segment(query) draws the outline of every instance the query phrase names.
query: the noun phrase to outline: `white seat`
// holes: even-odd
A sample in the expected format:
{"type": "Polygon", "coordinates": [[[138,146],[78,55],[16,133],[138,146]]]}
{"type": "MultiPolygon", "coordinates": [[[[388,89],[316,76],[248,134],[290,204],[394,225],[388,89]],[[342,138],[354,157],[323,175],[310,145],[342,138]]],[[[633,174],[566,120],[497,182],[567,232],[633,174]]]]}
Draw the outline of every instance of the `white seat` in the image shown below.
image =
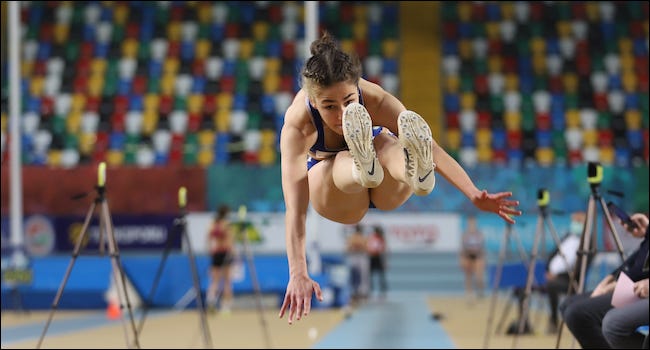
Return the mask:
{"type": "Polygon", "coordinates": [[[546,56],[546,62],[547,70],[550,76],[556,76],[561,74],[563,69],[563,59],[557,54],[550,54],[546,56]]]}
{"type": "Polygon", "coordinates": [[[266,59],[260,56],[256,56],[251,58],[248,62],[249,74],[251,79],[259,81],[263,79],[266,67],[266,59]]]}
{"type": "Polygon", "coordinates": [[[174,90],[178,96],[187,96],[190,92],[192,87],[193,79],[191,75],[189,74],[179,74],[176,78],[175,82],[174,83],[174,90]]]}
{"type": "Polygon", "coordinates": [[[514,5],[514,11],[515,19],[520,23],[526,23],[529,21],[530,15],[530,8],[528,2],[522,1],[517,1],[514,5]]]}
{"type": "Polygon", "coordinates": [[[467,167],[471,168],[475,166],[478,162],[478,153],[475,147],[462,147],[459,153],[459,156],[462,164],[467,167]]]}
{"type": "Polygon", "coordinates": [[[198,27],[196,22],[190,21],[185,21],[182,23],[181,30],[181,38],[183,41],[194,42],[196,38],[198,31],[198,27]]]}
{"type": "Polygon", "coordinates": [[[95,33],[95,38],[98,43],[108,43],[111,41],[112,37],[113,27],[112,22],[106,21],[102,21],[97,25],[95,33]]]}
{"type": "Polygon", "coordinates": [[[610,22],[614,19],[616,11],[614,4],[608,1],[602,1],[598,3],[599,7],[598,6],[599,10],[600,18],[601,22],[610,22]]]}
{"type": "Polygon", "coordinates": [[[387,91],[393,95],[399,95],[399,77],[395,74],[386,73],[381,75],[380,85],[382,85],[386,91],[387,91]]]}
{"type": "Polygon", "coordinates": [[[533,93],[533,100],[534,108],[537,113],[548,113],[550,109],[551,100],[551,96],[547,90],[538,90],[533,93]]]}
{"type": "Polygon", "coordinates": [[[283,115],[286,111],[286,110],[291,103],[293,99],[293,95],[291,93],[287,92],[282,92],[275,94],[274,99],[275,100],[276,114],[281,115],[283,115]]]}
{"type": "Polygon", "coordinates": [[[55,15],[55,19],[57,23],[63,24],[67,24],[69,23],[73,13],[72,8],[72,6],[67,5],[61,4],[57,6],[56,5],[55,15]]]}
{"type": "Polygon", "coordinates": [[[223,70],[223,64],[224,66],[223,60],[219,57],[212,56],[205,60],[205,67],[206,75],[209,79],[213,80],[217,80],[222,76],[223,70]]]}
{"type": "Polygon", "coordinates": [[[250,129],[245,132],[243,137],[244,147],[245,151],[258,151],[261,146],[261,134],[260,130],[256,129],[250,129]]]}
{"type": "Polygon", "coordinates": [[[467,132],[475,132],[477,123],[477,114],[475,110],[471,109],[465,109],[460,112],[459,117],[459,124],[462,131],[467,132]]]}
{"type": "Polygon", "coordinates": [[[491,95],[499,95],[503,93],[505,86],[505,79],[503,75],[501,73],[497,72],[492,72],[494,73],[489,73],[488,78],[488,87],[491,95]]]}
{"type": "Polygon", "coordinates": [[[605,56],[604,61],[605,67],[608,74],[612,75],[619,74],[621,69],[621,67],[620,58],[618,54],[614,53],[610,53],[605,56]]]}
{"type": "Polygon", "coordinates": [[[487,54],[488,48],[487,41],[482,37],[477,37],[479,38],[474,38],[472,42],[472,47],[475,59],[476,58],[485,58],[487,54]]]}
{"type": "Polygon", "coordinates": [[[134,58],[122,57],[118,63],[118,72],[120,79],[127,80],[131,80],[135,74],[137,66],[137,62],[134,58]]]}
{"type": "Polygon", "coordinates": [[[137,111],[128,111],[125,117],[125,133],[131,135],[137,135],[141,134],[143,126],[143,116],[141,112],[137,111]]]}
{"type": "Polygon", "coordinates": [[[60,163],[62,168],[71,168],[77,166],[79,161],[80,157],[79,153],[77,149],[69,148],[65,148],[67,149],[62,150],[60,163]]]}
{"type": "Polygon", "coordinates": [[[65,66],[65,62],[61,57],[53,56],[47,60],[47,74],[48,76],[53,75],[58,76],[62,75],[65,66]]]}
{"type": "Polygon", "coordinates": [[[451,75],[458,75],[459,73],[460,68],[461,64],[459,57],[456,55],[446,55],[443,59],[442,66],[443,64],[443,70],[444,74],[448,76],[451,75]]]}
{"type": "Polygon", "coordinates": [[[382,5],[374,2],[370,2],[367,6],[367,16],[368,23],[372,24],[376,24],[381,22],[382,18],[382,5]]]}
{"type": "Polygon", "coordinates": [[[163,38],[156,38],[152,40],[150,49],[151,53],[152,59],[158,61],[162,61],[166,58],[168,49],[168,41],[163,38]]]}
{"type": "Polygon", "coordinates": [[[499,30],[501,37],[501,38],[505,43],[509,43],[513,41],[515,39],[517,31],[516,29],[516,25],[513,21],[509,20],[505,20],[500,22],[499,26],[499,30]]]}
{"type": "Polygon", "coordinates": [[[579,111],[579,112],[581,124],[583,128],[587,130],[596,129],[597,125],[598,118],[598,114],[595,109],[589,108],[584,108],[579,111]]]}
{"type": "Polygon", "coordinates": [[[591,80],[593,91],[597,93],[603,93],[607,91],[608,85],[608,77],[606,73],[602,71],[594,71],[591,75],[591,80]]]}
{"type": "MultiPolygon", "coordinates": [[[[61,88],[62,80],[60,75],[48,75],[45,79],[43,89],[43,93],[45,96],[49,96],[51,97],[55,96],[59,94],[61,88]]],[[[58,102],[58,97],[57,100],[58,102]]]]}
{"type": "Polygon", "coordinates": [[[507,93],[506,91],[504,98],[504,102],[505,110],[508,111],[519,111],[521,103],[521,97],[518,91],[509,91],[507,93]]]}
{"type": "Polygon", "coordinates": [[[283,41],[293,41],[297,38],[298,28],[298,23],[295,21],[290,21],[284,20],[281,24],[280,30],[281,32],[281,36],[283,41]]]}
{"type": "Polygon", "coordinates": [[[600,160],[600,149],[596,146],[586,146],[582,151],[582,157],[584,162],[599,162],[600,160]]]}
{"type": "Polygon", "coordinates": [[[291,21],[295,22],[299,20],[300,12],[301,11],[299,7],[293,2],[283,2],[282,11],[283,16],[283,20],[287,21],[291,21]]]}
{"type": "Polygon", "coordinates": [[[240,47],[240,43],[238,39],[232,38],[228,38],[223,41],[222,45],[224,58],[228,60],[234,60],[238,58],[240,47]]]}
{"type": "Polygon", "coordinates": [[[223,24],[227,21],[229,9],[227,3],[225,2],[220,2],[216,1],[213,5],[211,9],[211,16],[213,23],[219,24],[223,24]]]}
{"type": "Polygon", "coordinates": [[[244,110],[232,110],[230,117],[230,126],[229,130],[232,134],[237,135],[242,135],[246,129],[248,121],[248,113],[244,110]]]}
{"type": "Polygon", "coordinates": [[[140,144],[136,152],[136,164],[140,167],[148,167],[152,166],[155,162],[156,157],[154,152],[150,146],[145,144],[140,144]]]}
{"type": "Polygon", "coordinates": [[[82,115],[80,128],[82,133],[96,133],[99,123],[100,117],[97,112],[86,111],[82,115]]]}
{"type": "Polygon", "coordinates": [[[625,96],[623,92],[619,90],[613,90],[608,93],[607,98],[609,107],[612,112],[617,114],[622,113],[625,107],[625,96]]]}
{"type": "Polygon", "coordinates": [[[579,19],[574,19],[571,23],[571,29],[573,37],[578,40],[586,40],[587,38],[588,32],[589,30],[588,25],[585,20],[579,19]]]}
{"type": "Polygon", "coordinates": [[[72,101],[72,97],[67,93],[60,93],[55,100],[55,114],[62,116],[67,116],[67,115],[70,110],[72,101]]]}
{"type": "Polygon", "coordinates": [[[169,117],[169,123],[170,131],[174,134],[185,134],[187,129],[188,121],[188,116],[186,111],[179,110],[175,110],[170,113],[169,117]]]}
{"type": "Polygon", "coordinates": [[[38,129],[40,125],[40,115],[33,111],[29,111],[22,115],[22,130],[24,134],[33,135],[38,129]]]}
{"type": "Polygon", "coordinates": [[[29,62],[34,61],[38,51],[38,42],[32,39],[30,40],[26,40],[23,46],[22,55],[23,53],[22,59],[29,62]]]}
{"type": "Polygon", "coordinates": [[[583,132],[580,128],[574,127],[565,129],[565,139],[568,150],[576,150],[582,148],[583,138],[583,132]]]}
{"type": "Polygon", "coordinates": [[[83,15],[85,23],[88,24],[93,25],[98,22],[101,14],[101,10],[100,6],[96,3],[87,3],[83,11],[83,15]]]}
{"type": "Polygon", "coordinates": [[[566,59],[572,59],[575,55],[576,47],[575,41],[573,38],[569,37],[564,37],[559,40],[559,48],[563,58],[566,59]]]}
{"type": "Polygon", "coordinates": [[[373,77],[378,76],[381,74],[383,67],[383,58],[378,55],[369,55],[364,60],[364,65],[365,73],[369,76],[373,77]]]}
{"type": "Polygon", "coordinates": [[[48,151],[52,141],[52,136],[50,131],[46,129],[41,129],[36,132],[33,138],[34,152],[40,154],[44,154],[48,151]]]}
{"type": "Polygon", "coordinates": [[[171,143],[171,134],[169,130],[165,129],[157,129],[152,135],[152,146],[156,153],[167,154],[169,151],[171,143]]]}

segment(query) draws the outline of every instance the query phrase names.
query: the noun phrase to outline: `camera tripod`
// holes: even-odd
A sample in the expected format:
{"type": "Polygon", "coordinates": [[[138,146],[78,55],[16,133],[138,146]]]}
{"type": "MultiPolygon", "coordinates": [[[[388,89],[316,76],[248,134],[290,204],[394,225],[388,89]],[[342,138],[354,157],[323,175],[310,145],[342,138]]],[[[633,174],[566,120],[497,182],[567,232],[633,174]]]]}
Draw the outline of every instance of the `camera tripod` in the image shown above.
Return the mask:
{"type": "MultiPolygon", "coordinates": [[[[111,274],[118,289],[118,296],[121,308],[126,304],[134,340],[134,346],[140,348],[138,337],[138,333],[136,329],[131,305],[126,288],[125,277],[119,255],[119,251],[113,229],[112,223],[106,198],[105,176],[106,166],[104,162],[101,162],[98,169],[97,196],[91,205],[85,219],[84,223],[72,254],[72,258],[68,266],[63,279],[58,289],[48,318],[42,333],[38,341],[36,348],[40,347],[57,308],[64,289],[77,257],[80,253],[82,244],[87,234],[88,227],[92,216],[99,206],[99,244],[100,254],[103,255],[104,251],[104,232],[108,237],[107,244],[112,266],[112,272],[111,274]]],[[[130,344],[126,323],[122,322],[127,345],[130,344]]]]}
{"type": "Polygon", "coordinates": [[[138,328],[138,333],[142,332],[148,309],[156,292],[164,266],[171,249],[172,235],[179,234],[185,239],[188,249],[188,256],[190,264],[190,268],[193,279],[195,293],[199,310],[204,342],[206,348],[213,348],[211,338],[207,324],[206,311],[205,305],[201,296],[200,281],[191,244],[186,229],[186,187],[180,187],[178,195],[180,212],[180,216],[175,219],[171,233],[168,237],[167,243],[160,263],[149,295],[144,304],[142,316],[138,328]]]}
{"type": "MultiPolygon", "coordinates": [[[[579,261],[575,268],[574,277],[578,279],[577,283],[571,283],[567,292],[567,297],[573,293],[578,294],[582,293],[584,289],[586,270],[588,264],[588,260],[596,253],[596,247],[594,243],[597,242],[595,234],[597,233],[596,227],[597,209],[596,205],[599,203],[603,214],[606,220],[611,233],[622,261],[626,259],[623,247],[605,200],[600,193],[599,190],[603,175],[603,170],[601,165],[591,161],[588,165],[588,183],[590,184],[591,192],[588,201],[587,213],[580,241],[580,247],[578,251],[578,255],[579,261]],[[572,288],[575,284],[576,288],[572,288]]],[[[562,318],[560,321],[556,345],[558,350],[561,340],[564,321],[562,318]]]]}

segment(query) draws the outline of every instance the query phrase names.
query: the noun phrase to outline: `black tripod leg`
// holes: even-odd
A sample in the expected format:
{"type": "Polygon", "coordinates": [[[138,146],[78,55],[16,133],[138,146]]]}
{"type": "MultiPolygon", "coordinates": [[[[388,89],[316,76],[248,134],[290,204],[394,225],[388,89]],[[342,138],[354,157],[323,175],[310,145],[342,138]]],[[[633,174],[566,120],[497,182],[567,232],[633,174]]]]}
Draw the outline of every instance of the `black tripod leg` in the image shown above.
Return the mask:
{"type": "Polygon", "coordinates": [[[165,248],[163,252],[162,258],[153,281],[152,287],[148,296],[144,303],[141,317],[140,322],[137,329],[139,334],[141,334],[144,324],[146,318],[149,310],[149,307],[152,303],[153,298],[158,287],[163,270],[171,248],[172,238],[177,232],[177,228],[178,227],[174,226],[172,234],[168,236],[165,248]]]}
{"type": "Polygon", "coordinates": [[[90,207],[85,219],[81,231],[72,254],[72,258],[67,268],[66,272],[53,301],[52,307],[47,320],[45,326],[36,346],[37,349],[39,349],[53,317],[54,313],[57,308],[64,289],[66,285],[75,262],[79,254],[81,245],[86,236],[89,223],[96,206],[96,202],[93,202],[90,207]]]}
{"type": "Polygon", "coordinates": [[[185,220],[184,219],[181,228],[181,232],[186,242],[188,248],[188,252],[191,271],[193,278],[194,285],[196,293],[197,302],[199,309],[201,321],[205,344],[206,348],[213,348],[212,341],[207,323],[206,309],[203,301],[200,284],[200,279],[196,265],[192,247],[189,237],[186,232],[185,220]]]}
{"type": "MultiPolygon", "coordinates": [[[[108,239],[107,243],[109,247],[109,252],[111,256],[111,260],[113,265],[113,273],[116,280],[116,286],[118,290],[118,294],[121,303],[122,302],[120,292],[123,292],[129,316],[129,319],[134,337],[134,343],[137,348],[140,348],[138,337],[138,332],[136,328],[128,292],[126,287],[125,274],[120,259],[119,252],[113,229],[109,211],[108,210],[107,202],[104,200],[101,207],[102,211],[101,219],[106,227],[106,231],[108,235],[108,239]]],[[[125,334],[128,346],[129,343],[127,333],[125,328],[125,334]]]]}

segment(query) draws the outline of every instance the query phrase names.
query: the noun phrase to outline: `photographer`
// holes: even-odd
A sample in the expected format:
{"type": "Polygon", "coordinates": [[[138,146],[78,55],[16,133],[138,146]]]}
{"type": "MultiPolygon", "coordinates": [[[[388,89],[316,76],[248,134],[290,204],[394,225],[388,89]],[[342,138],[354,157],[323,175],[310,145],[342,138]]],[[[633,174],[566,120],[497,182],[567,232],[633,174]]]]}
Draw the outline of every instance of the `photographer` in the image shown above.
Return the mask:
{"type": "MultiPolygon", "coordinates": [[[[638,227],[632,230],[628,225],[626,229],[634,236],[643,239],[636,250],[614,271],[603,279],[593,291],[567,297],[560,307],[560,311],[567,326],[583,349],[608,349],[612,347],[603,334],[603,321],[607,313],[613,309],[612,298],[617,279],[621,271],[625,271],[632,281],[636,283],[645,279],[647,287],[648,271],[648,215],[637,213],[631,217],[638,227]]],[[[634,334],[634,328],[629,333],[629,344],[635,345],[625,345],[625,348],[641,348],[644,337],[640,334],[634,334]]],[[[620,329],[613,318],[607,322],[607,329],[620,329]]],[[[647,297],[646,293],[645,306],[645,320],[647,325],[647,297]]],[[[630,313],[625,318],[633,318],[630,313]]]]}

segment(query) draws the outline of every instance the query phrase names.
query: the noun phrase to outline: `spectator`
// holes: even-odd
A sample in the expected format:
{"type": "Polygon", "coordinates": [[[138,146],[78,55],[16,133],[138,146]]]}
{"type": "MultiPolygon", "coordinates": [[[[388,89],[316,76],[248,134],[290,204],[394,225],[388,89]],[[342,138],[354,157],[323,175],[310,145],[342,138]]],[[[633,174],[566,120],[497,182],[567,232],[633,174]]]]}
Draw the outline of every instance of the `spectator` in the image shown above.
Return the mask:
{"type": "Polygon", "coordinates": [[[218,291],[221,290],[221,311],[226,314],[230,313],[232,304],[233,295],[231,275],[231,266],[234,260],[234,233],[230,225],[229,217],[230,209],[227,205],[222,205],[217,212],[208,234],[208,245],[211,256],[210,279],[210,284],[207,291],[206,301],[209,310],[215,310],[218,297],[218,291]]]}
{"type": "Polygon", "coordinates": [[[350,275],[351,297],[351,304],[355,305],[366,297],[368,292],[368,279],[369,267],[366,249],[367,241],[363,231],[362,225],[358,224],[354,226],[354,231],[348,236],[346,244],[347,259],[347,263],[349,267],[350,275]]]}
{"type": "Polygon", "coordinates": [[[386,276],[386,253],[387,247],[383,229],[380,225],[375,225],[372,232],[369,237],[367,243],[367,249],[370,265],[370,292],[372,293],[375,289],[375,282],[378,282],[379,286],[379,296],[381,300],[385,299],[388,287],[386,276]]]}
{"type": "Polygon", "coordinates": [[[482,299],[484,292],[485,249],[485,241],[483,233],[478,228],[476,218],[474,215],[467,216],[466,227],[462,235],[460,257],[460,264],[464,274],[464,282],[466,295],[470,301],[476,296],[482,299]]]}
{"type": "MultiPolygon", "coordinates": [[[[628,231],[636,237],[643,238],[638,247],[619,267],[601,281],[594,290],[567,297],[560,305],[560,312],[569,330],[584,349],[607,349],[611,347],[604,335],[603,328],[603,321],[606,315],[612,308],[612,297],[617,279],[621,271],[625,271],[632,281],[638,282],[648,278],[648,216],[637,212],[632,218],[639,228],[628,231]]],[[[631,335],[629,341],[637,345],[628,348],[641,348],[643,336],[639,334],[637,338],[633,331],[628,330],[631,335]]],[[[608,318],[607,331],[608,335],[616,329],[620,329],[616,322],[616,315],[612,314],[611,318],[608,318]]],[[[646,311],[646,323],[648,315],[646,311]]]]}

